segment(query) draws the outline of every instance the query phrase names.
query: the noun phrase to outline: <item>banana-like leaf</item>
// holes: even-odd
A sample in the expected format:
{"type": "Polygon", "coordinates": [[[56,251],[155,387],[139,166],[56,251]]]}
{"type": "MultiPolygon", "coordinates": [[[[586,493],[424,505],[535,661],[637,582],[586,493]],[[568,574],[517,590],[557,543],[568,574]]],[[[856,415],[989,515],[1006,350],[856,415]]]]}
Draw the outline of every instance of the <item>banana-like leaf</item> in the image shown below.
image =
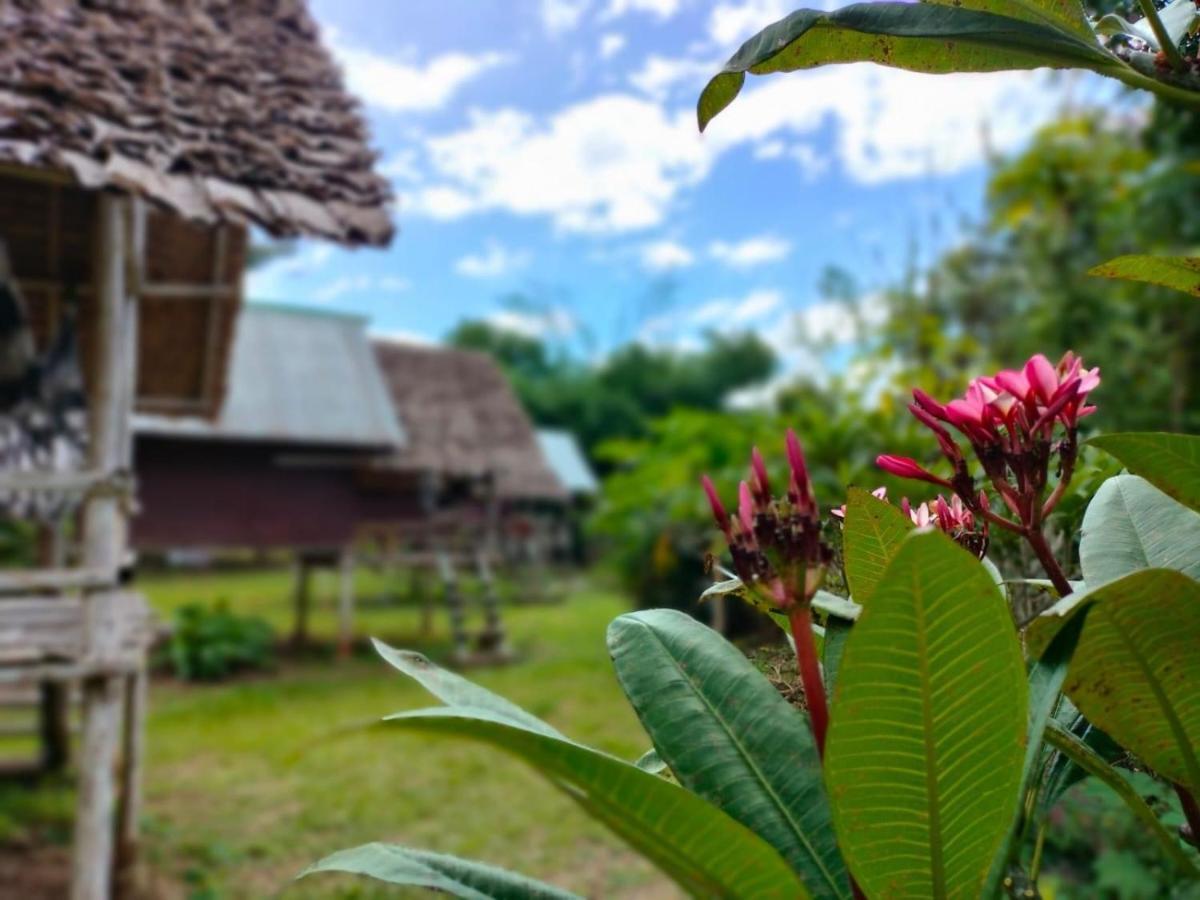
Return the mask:
{"type": "Polygon", "coordinates": [[[1087,617],[1065,686],[1066,693],[1084,716],[1162,775],[1193,790],[1200,790],[1200,637],[1200,583],[1176,570],[1146,569],[1093,589],[1073,603],[1062,601],[1044,620],[1062,626],[1088,609],[1087,617]]]}
{"type": "Polygon", "coordinates": [[[1122,799],[1130,810],[1149,830],[1166,853],[1168,858],[1184,877],[1191,879],[1200,878],[1200,871],[1176,838],[1162,824],[1154,812],[1118,771],[1113,768],[1081,739],[1059,723],[1052,722],[1046,732],[1046,741],[1069,758],[1084,771],[1102,781],[1122,799]]]}
{"type": "Polygon", "coordinates": [[[975,72],[1041,68],[1085,68],[1113,73],[1127,67],[1100,47],[1093,36],[1068,21],[1063,9],[1050,11],[1051,4],[1013,0],[978,0],[972,3],[945,5],[926,3],[884,2],[855,4],[828,13],[802,9],[773,24],[747,41],[705,88],[698,103],[698,119],[701,130],[739,94],[747,72],[758,74],[798,70],[826,64],[866,61],[924,73],[975,72]]]}
{"type": "Polygon", "coordinates": [[[659,752],[682,785],[715,804],[774,846],[799,874],[814,898],[850,897],[848,874],[837,848],[814,740],[805,716],[790,706],[743,654],[720,635],[681,612],[663,609],[619,616],[608,628],[608,644],[619,682],[659,752]]]}
{"type": "MultiPolygon", "coordinates": [[[[1200,257],[1171,257],[1140,255],[1128,255],[1119,257],[1088,270],[1089,275],[1111,279],[1135,281],[1166,287],[1195,296],[1200,296],[1200,257]]],[[[1191,4],[1191,13],[1195,15],[1195,5],[1191,4]]]]}
{"type": "Polygon", "coordinates": [[[345,873],[367,876],[389,884],[425,888],[470,900],[581,900],[578,895],[504,869],[452,856],[381,843],[371,843],[335,853],[321,860],[302,873],[301,878],[318,873],[345,873]]]}
{"type": "Polygon", "coordinates": [[[1104,482],[1090,501],[1083,520],[1080,550],[1080,563],[1085,582],[1091,589],[1135,571],[1150,568],[1175,569],[1200,579],[1200,514],[1180,504],[1140,477],[1133,475],[1119,475],[1104,482]]]}
{"type": "Polygon", "coordinates": [[[454,706],[400,713],[383,719],[383,726],[478,741],[504,751],[525,761],[694,896],[740,898],[808,897],[807,890],[773,847],[725,813],[694,794],[632,764],[574,742],[532,730],[491,709],[454,706]]]}
{"type": "Polygon", "coordinates": [[[861,489],[851,487],[848,494],[843,535],[846,577],[851,594],[858,605],[866,605],[880,582],[884,571],[907,535],[915,527],[911,519],[898,508],[861,489]]]}
{"type": "Polygon", "coordinates": [[[1104,450],[1122,463],[1132,474],[1142,477],[1169,496],[1194,510],[1200,510],[1200,436],[1166,433],[1115,433],[1096,437],[1087,442],[1104,450]]]}
{"type": "Polygon", "coordinates": [[[993,579],[979,561],[938,531],[912,534],[899,549],[849,637],[835,695],[826,751],[826,778],[838,837],[846,862],[868,897],[980,897],[991,863],[1007,835],[1018,800],[1028,716],[1028,699],[1021,651],[1010,614],[993,579]]]}

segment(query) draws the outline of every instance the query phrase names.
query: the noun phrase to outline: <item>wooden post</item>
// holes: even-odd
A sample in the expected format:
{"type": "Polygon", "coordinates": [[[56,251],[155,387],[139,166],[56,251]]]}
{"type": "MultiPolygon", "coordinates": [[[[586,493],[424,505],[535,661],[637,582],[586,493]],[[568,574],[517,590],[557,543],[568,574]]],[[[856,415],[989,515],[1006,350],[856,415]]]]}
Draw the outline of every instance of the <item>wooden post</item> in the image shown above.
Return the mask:
{"type": "Polygon", "coordinates": [[[353,549],[347,545],[339,554],[339,592],[338,597],[339,631],[337,654],[338,659],[347,659],[352,654],[354,634],[354,581],[355,567],[353,549]]]}
{"type": "Polygon", "coordinates": [[[122,741],[121,772],[122,795],[118,811],[115,891],[118,897],[136,897],[136,868],[138,835],[142,802],[141,769],[144,756],[144,732],[147,707],[148,679],[146,671],[142,670],[124,678],[124,725],[122,741]]]}
{"type": "Polygon", "coordinates": [[[290,642],[294,648],[301,648],[307,645],[309,636],[308,622],[311,605],[311,582],[309,565],[302,552],[297,552],[294,564],[294,585],[293,589],[294,609],[294,622],[290,642]]]}
{"type": "Polygon", "coordinates": [[[470,656],[470,642],[466,627],[466,612],[464,599],[461,593],[449,553],[440,548],[436,553],[436,561],[441,581],[443,585],[447,608],[449,612],[454,649],[453,653],[457,662],[465,662],[470,656]]]}
{"type": "MultiPolygon", "coordinates": [[[[116,195],[104,193],[98,196],[96,273],[97,331],[91,387],[91,449],[93,470],[110,473],[125,467],[126,432],[128,413],[128,360],[122,360],[122,351],[128,352],[127,329],[132,327],[132,311],[125,285],[126,255],[124,201],[116,195]]],[[[100,675],[86,678],[82,685],[83,720],[72,871],[71,900],[108,900],[113,880],[113,815],[115,800],[114,768],[121,732],[121,692],[118,678],[100,675]]],[[[103,493],[90,498],[83,513],[83,565],[115,573],[123,561],[127,538],[125,512],[119,497],[103,493]]],[[[113,595],[100,593],[89,598],[85,620],[86,654],[92,657],[110,652],[113,595]]]]}
{"type": "MultiPolygon", "coordinates": [[[[69,684],[63,681],[47,681],[40,684],[39,723],[41,751],[40,756],[40,769],[44,772],[58,773],[65,770],[70,761],[69,684]]],[[[61,520],[39,527],[39,565],[49,569],[62,569],[66,562],[64,524],[61,520]]]]}
{"type": "Polygon", "coordinates": [[[477,572],[483,595],[482,601],[485,615],[485,625],[479,639],[480,650],[500,656],[507,656],[506,635],[501,617],[499,596],[497,592],[493,575],[485,550],[479,549],[475,555],[477,572]]]}

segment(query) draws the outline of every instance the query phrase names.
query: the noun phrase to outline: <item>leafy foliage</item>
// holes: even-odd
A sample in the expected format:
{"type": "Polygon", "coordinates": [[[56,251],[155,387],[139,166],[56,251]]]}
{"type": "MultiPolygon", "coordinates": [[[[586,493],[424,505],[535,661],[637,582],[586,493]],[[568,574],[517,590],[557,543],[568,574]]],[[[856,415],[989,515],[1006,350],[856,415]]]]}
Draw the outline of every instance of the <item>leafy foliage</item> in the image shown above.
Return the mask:
{"type": "Polygon", "coordinates": [[[1119,459],[1133,474],[1143,477],[1160,490],[1194,510],[1200,510],[1200,437],[1159,433],[1126,433],[1099,436],[1091,440],[1091,445],[1099,447],[1119,459]]]}
{"type": "Polygon", "coordinates": [[[272,663],[275,644],[275,633],[268,623],[259,618],[238,616],[224,602],[211,606],[195,603],[179,607],[174,616],[170,638],[163,654],[164,661],[170,665],[177,677],[186,680],[204,681],[219,680],[241,671],[266,668],[272,663]]]}

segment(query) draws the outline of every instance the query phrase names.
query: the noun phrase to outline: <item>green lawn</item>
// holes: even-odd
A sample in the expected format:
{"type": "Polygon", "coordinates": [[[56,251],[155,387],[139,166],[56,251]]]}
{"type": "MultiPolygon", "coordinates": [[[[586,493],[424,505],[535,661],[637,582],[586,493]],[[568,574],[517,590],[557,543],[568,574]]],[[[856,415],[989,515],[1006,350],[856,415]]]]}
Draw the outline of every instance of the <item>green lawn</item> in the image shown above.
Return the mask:
{"type": "MultiPolygon", "coordinates": [[[[288,663],[275,673],[224,684],[189,686],[160,678],[153,687],[148,731],[144,847],[156,896],[255,898],[273,895],[309,862],[332,850],[372,840],[393,841],[486,859],[595,897],[672,897],[676,894],[657,872],[586,817],[571,802],[516,761],[475,745],[392,733],[336,732],[393,711],[434,704],[423,691],[365,652],[349,662],[288,663]]],[[[627,606],[618,594],[580,584],[570,589],[564,604],[507,607],[504,616],[520,661],[505,667],[473,670],[469,676],[542,716],[569,735],[627,758],[636,758],[649,744],[615,682],[604,647],[604,627],[627,606]]],[[[180,603],[225,598],[234,608],[263,615],[284,631],[290,624],[287,575],[277,570],[224,575],[196,574],[147,577],[139,583],[164,617],[180,603]]],[[[414,607],[368,605],[359,618],[361,631],[436,654],[445,649],[447,622],[439,607],[434,640],[417,640],[420,612],[414,607]]],[[[285,897],[369,897],[397,895],[350,877],[322,876],[286,890],[285,897]]],[[[312,632],[329,640],[334,632],[332,576],[318,580],[312,632]]],[[[378,580],[364,575],[363,590],[378,593],[378,580]]]]}

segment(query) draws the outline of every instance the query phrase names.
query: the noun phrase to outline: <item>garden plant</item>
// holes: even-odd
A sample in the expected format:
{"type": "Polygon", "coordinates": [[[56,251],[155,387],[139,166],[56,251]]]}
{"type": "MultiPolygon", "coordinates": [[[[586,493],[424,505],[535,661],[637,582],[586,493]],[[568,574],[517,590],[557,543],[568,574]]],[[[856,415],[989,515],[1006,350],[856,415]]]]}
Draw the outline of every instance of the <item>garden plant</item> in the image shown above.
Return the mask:
{"type": "MultiPolygon", "coordinates": [[[[1019,367],[976,377],[963,396],[943,401],[916,389],[908,411],[930,434],[928,459],[880,454],[879,467],[933,494],[892,504],[884,492],[852,488],[842,507],[815,492],[799,438],[789,431],[782,442],[787,478],[774,477],[758,448],[750,451],[749,475],[730,504],[707,478],[702,485],[733,565],[712,592],[738,597],[771,614],[794,650],[803,703],[792,704],[734,645],[681,611],[651,610],[622,615],[608,627],[608,646],[619,682],[654,745],[639,761],[622,760],[575,742],[544,721],[414,653],[376,646],[389,663],[424,686],[445,705],[389,716],[380,727],[479,740],[525,760],[695,897],[919,898],[1036,897],[1052,810],[1065,791],[1087,775],[1108,787],[1137,817],[1183,885],[1200,877],[1200,437],[1161,433],[1080,434],[1102,393],[1101,372],[1069,352],[1056,362],[1038,353],[1019,367]],[[1071,489],[1082,446],[1112,455],[1126,470],[1102,483],[1088,501],[1077,548],[1057,552],[1047,537],[1047,521],[1071,489]],[[1043,570],[1037,579],[999,571],[987,554],[1000,532],[1026,545],[1043,570]],[[1131,770],[1177,797],[1186,824],[1170,830],[1132,785],[1131,770]],[[1031,588],[1051,595],[1046,610],[1017,622],[1008,594],[1031,588]],[[823,589],[830,573],[848,588],[845,597],[823,589]],[[841,533],[838,559],[829,539],[841,533]]],[[[759,74],[862,59],[928,72],[1082,66],[1196,106],[1193,0],[1177,0],[1159,11],[1147,0],[1138,23],[1110,15],[1092,23],[1074,0],[955,0],[951,3],[874,3],[823,13],[800,10],[751,39],[704,91],[699,110],[702,127],[735,98],[747,71],[759,74]]],[[[504,869],[400,846],[372,844],[333,854],[308,870],[350,872],[469,897],[569,897],[573,894],[504,869]]],[[[1094,273],[1200,292],[1200,266],[1191,260],[1130,257],[1096,268],[1094,273]]]]}

